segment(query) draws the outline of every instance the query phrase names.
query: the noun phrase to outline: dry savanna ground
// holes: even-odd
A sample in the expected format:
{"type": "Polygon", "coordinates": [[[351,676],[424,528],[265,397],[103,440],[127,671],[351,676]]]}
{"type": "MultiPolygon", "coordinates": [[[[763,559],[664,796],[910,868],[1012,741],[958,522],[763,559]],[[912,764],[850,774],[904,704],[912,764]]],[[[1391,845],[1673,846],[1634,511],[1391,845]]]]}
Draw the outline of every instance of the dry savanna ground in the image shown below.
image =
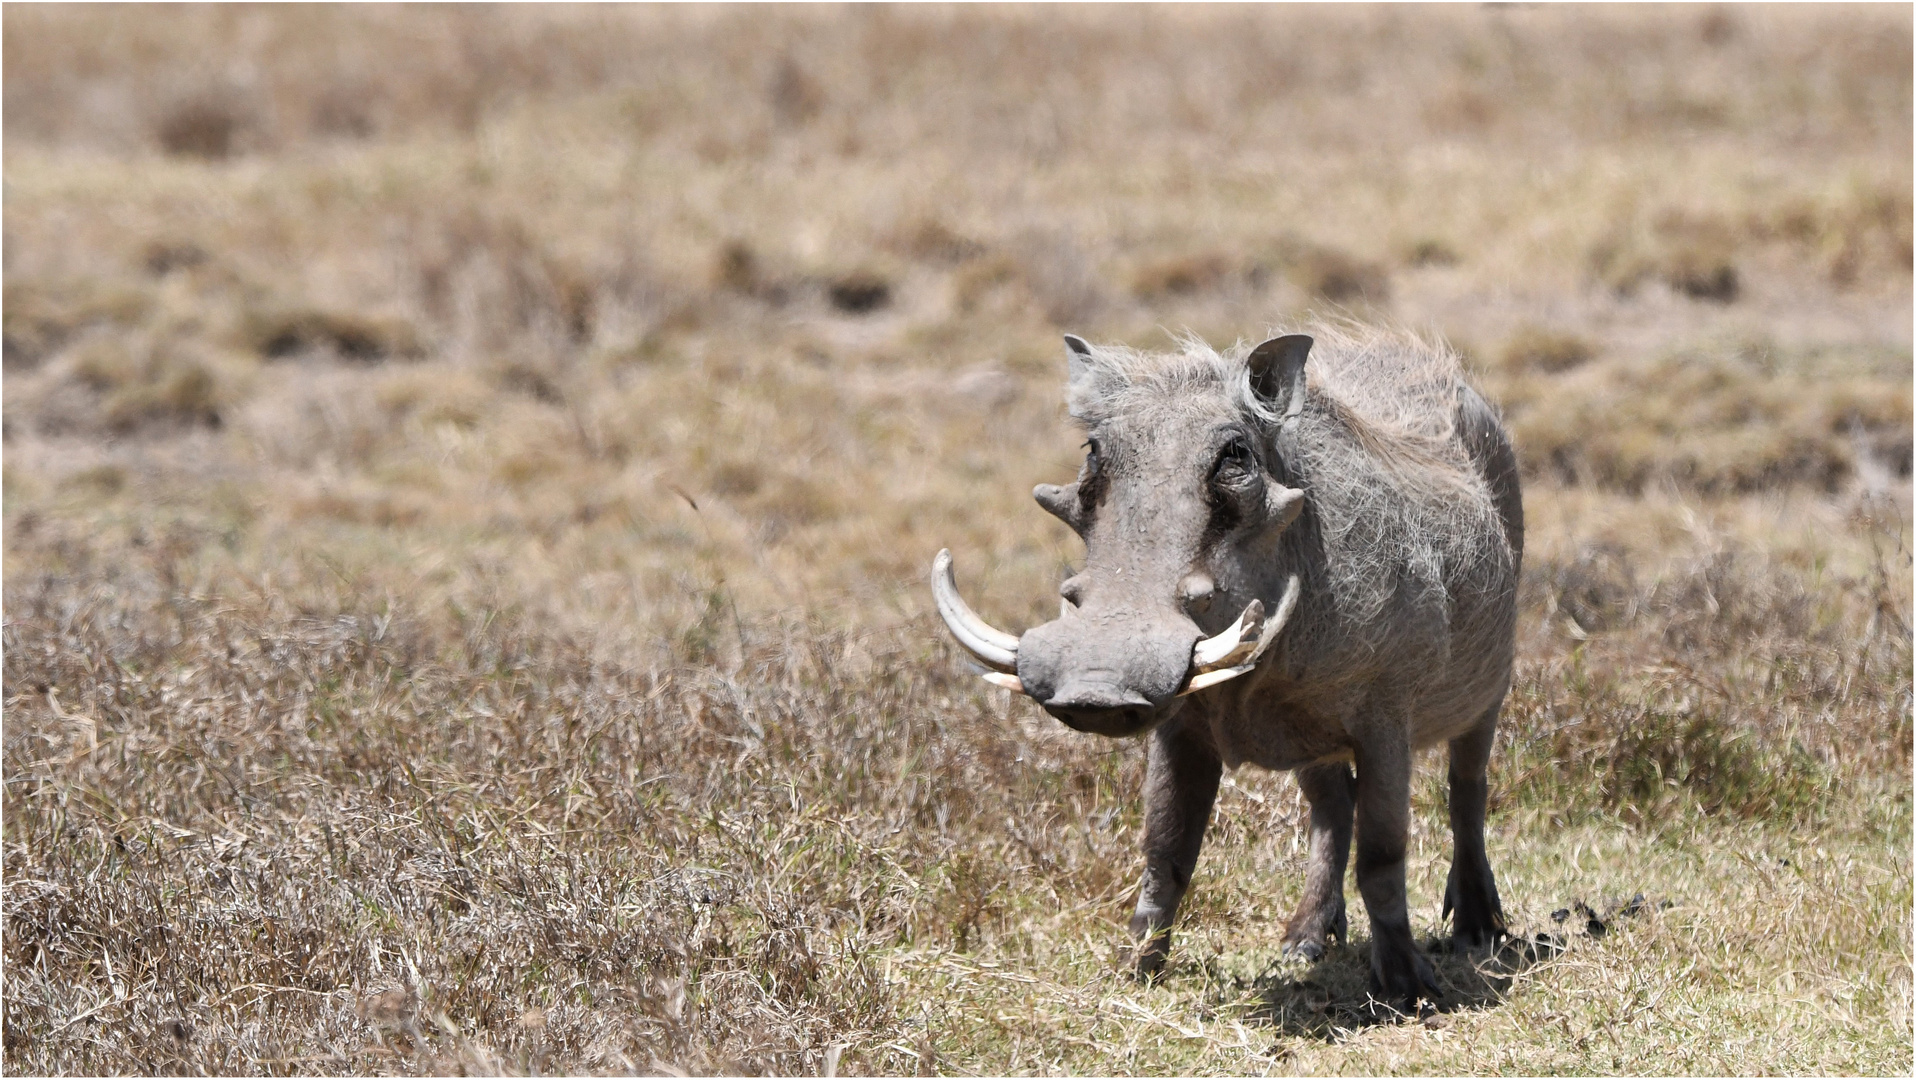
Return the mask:
{"type": "MultiPolygon", "coordinates": [[[[4,14],[4,1069],[9,1072],[1765,1073],[1911,1071],[1911,15],[1907,6],[1711,8],[120,8],[8,5],[4,14]],[[1062,331],[1149,346],[1186,327],[1221,344],[1309,311],[1391,322],[1448,336],[1516,434],[1531,521],[1518,667],[1493,766],[1490,852],[1521,947],[1483,971],[1445,956],[1443,1010],[1381,1023],[1360,1007],[1367,932],[1315,965],[1280,959],[1277,938],[1302,885],[1303,819],[1292,779],[1245,770],[1224,787],[1167,979],[1138,986],[1116,964],[1137,875],[1142,747],[1077,736],[971,676],[935,623],[924,574],[945,544],[982,613],[1013,629],[1047,618],[1077,543],[1027,493],[1075,471],[1079,443],[1061,413],[1062,331]]],[[[1416,778],[1412,923],[1435,943],[1448,851],[1439,758],[1416,778]]]]}

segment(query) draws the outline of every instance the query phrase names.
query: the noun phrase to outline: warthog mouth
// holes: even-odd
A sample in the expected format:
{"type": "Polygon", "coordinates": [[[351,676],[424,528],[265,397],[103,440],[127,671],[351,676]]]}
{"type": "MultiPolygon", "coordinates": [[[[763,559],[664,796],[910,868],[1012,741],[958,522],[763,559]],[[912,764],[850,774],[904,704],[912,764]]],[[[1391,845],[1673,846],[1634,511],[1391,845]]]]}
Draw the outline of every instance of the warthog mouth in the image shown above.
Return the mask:
{"type": "MultiPolygon", "coordinates": [[[[958,593],[949,550],[940,550],[933,564],[933,591],[939,612],[954,639],[979,663],[990,669],[981,676],[991,683],[1034,698],[1069,727],[1098,734],[1122,735],[1139,732],[1167,714],[1164,705],[1119,685],[1119,680],[1094,677],[1100,673],[1082,673],[1058,686],[1046,698],[1032,692],[1018,673],[1020,638],[994,628],[975,613],[958,593]]],[[[1299,579],[1292,575],[1272,617],[1266,618],[1262,601],[1253,598],[1233,624],[1218,634],[1196,641],[1178,698],[1225,683],[1252,670],[1289,621],[1299,596],[1299,579]]]]}

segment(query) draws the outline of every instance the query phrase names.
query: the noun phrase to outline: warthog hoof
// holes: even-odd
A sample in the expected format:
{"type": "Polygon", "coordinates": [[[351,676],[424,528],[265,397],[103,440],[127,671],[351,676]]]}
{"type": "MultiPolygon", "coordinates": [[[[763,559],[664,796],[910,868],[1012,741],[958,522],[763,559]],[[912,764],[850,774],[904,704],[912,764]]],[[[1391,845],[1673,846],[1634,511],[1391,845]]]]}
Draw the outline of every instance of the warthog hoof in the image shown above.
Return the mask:
{"type": "Polygon", "coordinates": [[[1281,957],[1298,957],[1313,963],[1319,961],[1327,954],[1327,944],[1322,938],[1303,941],[1284,941],[1281,951],[1281,957]]]}
{"type": "Polygon", "coordinates": [[[1300,957],[1311,962],[1319,961],[1327,954],[1329,939],[1333,937],[1340,942],[1348,942],[1347,918],[1344,902],[1340,897],[1327,911],[1310,912],[1302,911],[1293,916],[1283,940],[1281,955],[1300,957]]]}
{"type": "Polygon", "coordinates": [[[1436,1002],[1442,994],[1434,968],[1426,957],[1411,943],[1389,944],[1381,937],[1373,946],[1369,990],[1372,997],[1409,1015],[1416,1015],[1419,999],[1436,1002]]]}
{"type": "Polygon", "coordinates": [[[1129,926],[1133,941],[1130,960],[1135,976],[1142,981],[1154,981],[1161,976],[1167,961],[1171,943],[1171,932],[1168,926],[1144,913],[1133,915],[1129,926]]]}
{"type": "Polygon", "coordinates": [[[1503,944],[1511,938],[1502,929],[1492,929],[1473,933],[1460,930],[1453,934],[1448,944],[1452,954],[1479,960],[1495,955],[1503,944]]]}
{"type": "Polygon", "coordinates": [[[1460,873],[1458,865],[1453,864],[1448,877],[1443,908],[1444,915],[1453,918],[1452,948],[1454,952],[1479,957],[1493,953],[1508,935],[1495,884],[1487,861],[1482,861],[1460,873]]]}

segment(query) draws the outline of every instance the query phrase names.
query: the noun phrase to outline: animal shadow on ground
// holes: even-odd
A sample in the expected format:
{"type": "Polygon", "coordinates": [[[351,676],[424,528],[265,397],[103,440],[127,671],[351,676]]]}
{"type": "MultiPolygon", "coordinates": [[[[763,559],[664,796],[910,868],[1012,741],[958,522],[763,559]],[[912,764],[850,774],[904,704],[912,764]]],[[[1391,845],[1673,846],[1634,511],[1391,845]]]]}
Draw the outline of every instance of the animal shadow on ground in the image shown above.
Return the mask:
{"type": "MultiPolygon", "coordinates": [[[[1412,1019],[1391,1004],[1377,1001],[1369,995],[1369,939],[1338,943],[1300,974],[1297,961],[1279,960],[1251,979],[1213,972],[1210,978],[1240,995],[1248,990],[1259,1004],[1248,1018],[1272,1025],[1281,1035],[1339,1041],[1362,1028],[1412,1019]]],[[[1492,955],[1474,957],[1453,950],[1451,938],[1427,940],[1422,944],[1444,991],[1436,1001],[1421,1003],[1418,1018],[1431,1023],[1441,1014],[1467,1009],[1486,1009],[1501,1005],[1516,975],[1532,966],[1561,956],[1575,939],[1596,942],[1647,913],[1671,908],[1672,900],[1650,901],[1640,892],[1628,899],[1607,905],[1601,914],[1580,899],[1552,912],[1553,931],[1506,936],[1492,955]]]]}
{"type": "MultiPolygon", "coordinates": [[[[1337,1041],[1362,1028],[1410,1019],[1405,1013],[1371,997],[1368,991],[1370,942],[1366,937],[1330,947],[1324,957],[1299,974],[1293,961],[1280,962],[1250,980],[1239,980],[1238,990],[1250,989],[1260,1004],[1250,1018],[1272,1025],[1281,1035],[1337,1041]]],[[[1549,935],[1507,938],[1493,956],[1474,958],[1451,950],[1449,939],[1425,942],[1425,950],[1437,973],[1443,992],[1437,1002],[1424,1002],[1419,1016],[1425,1019],[1457,1010],[1490,1008],[1501,1004],[1514,976],[1528,966],[1562,952],[1561,940],[1549,935]]]]}

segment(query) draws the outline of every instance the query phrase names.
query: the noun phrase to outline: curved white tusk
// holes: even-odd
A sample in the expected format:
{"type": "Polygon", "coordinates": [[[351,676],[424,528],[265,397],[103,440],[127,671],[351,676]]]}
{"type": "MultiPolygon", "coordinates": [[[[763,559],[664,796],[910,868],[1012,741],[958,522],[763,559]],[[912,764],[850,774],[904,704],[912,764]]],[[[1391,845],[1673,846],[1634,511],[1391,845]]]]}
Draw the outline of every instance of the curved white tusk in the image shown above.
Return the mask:
{"type": "Polygon", "coordinates": [[[1254,647],[1263,623],[1263,604],[1254,598],[1245,608],[1236,622],[1218,634],[1201,640],[1193,647],[1192,663],[1196,672],[1200,674],[1222,667],[1235,665],[1254,647]]]}
{"type": "Polygon", "coordinates": [[[1301,583],[1296,575],[1292,575],[1274,616],[1266,621],[1256,640],[1255,646],[1242,661],[1231,667],[1197,672],[1178,696],[1184,696],[1233,679],[1254,669],[1259,660],[1288,622],[1295,609],[1301,583]]]}
{"type": "Polygon", "coordinates": [[[1246,664],[1229,668],[1219,669],[1194,676],[1188,684],[1177,696],[1185,696],[1214,685],[1231,680],[1251,670],[1256,665],[1246,664]]]}
{"type": "Polygon", "coordinates": [[[1300,593],[1300,581],[1296,575],[1291,575],[1288,580],[1286,590],[1279,602],[1277,610],[1273,618],[1268,621],[1258,640],[1258,644],[1246,662],[1255,663],[1276,639],[1293,614],[1300,593]]]}
{"type": "Polygon", "coordinates": [[[948,549],[942,549],[934,560],[932,584],[936,603],[943,620],[958,643],[983,664],[1003,673],[1016,674],[1018,639],[992,627],[975,614],[958,594],[952,569],[952,561],[948,549]]]}
{"type": "Polygon", "coordinates": [[[980,677],[989,682],[1019,694],[1026,694],[1021,680],[1017,675],[997,672],[983,673],[980,677]]]}

